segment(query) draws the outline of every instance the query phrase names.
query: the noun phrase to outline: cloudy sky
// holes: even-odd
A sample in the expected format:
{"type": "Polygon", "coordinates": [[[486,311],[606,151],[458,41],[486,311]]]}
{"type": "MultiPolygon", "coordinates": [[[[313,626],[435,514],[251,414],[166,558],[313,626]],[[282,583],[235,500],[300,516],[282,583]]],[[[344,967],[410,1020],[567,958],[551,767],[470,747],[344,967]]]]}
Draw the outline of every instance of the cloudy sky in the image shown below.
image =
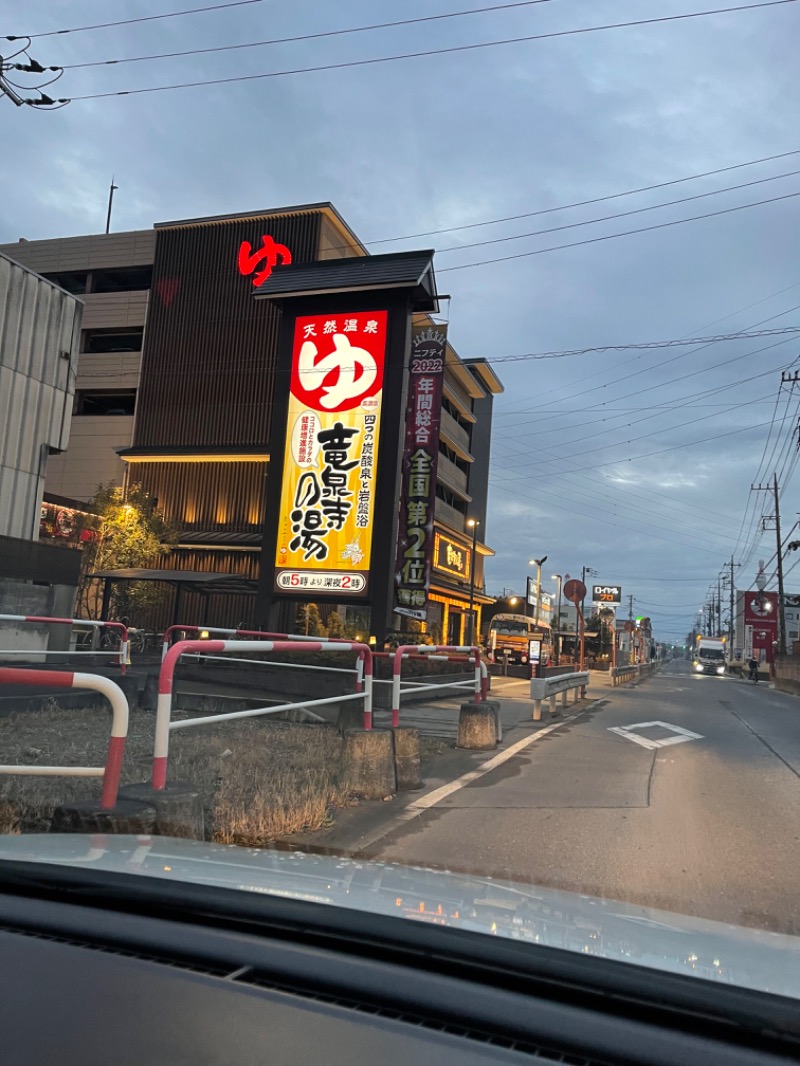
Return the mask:
{"type": "MultiPolygon", "coordinates": [[[[595,568],[599,580],[634,594],[636,614],[651,614],[659,639],[682,638],[722,566],[734,554],[742,588],[752,584],[758,559],[774,554],[774,532],[759,533],[761,515],[774,513],[765,494],[750,493],[751,483],[782,474],[784,531],[798,518],[794,439],[800,393],[781,385],[781,371],[800,364],[800,336],[783,334],[658,349],[608,347],[800,326],[800,138],[796,43],[800,38],[800,2],[588,33],[563,32],[742,4],[741,0],[554,0],[500,5],[493,0],[253,0],[219,10],[57,35],[50,32],[207,6],[209,0],[30,0],[5,17],[0,34],[37,34],[29,52],[43,65],[71,67],[49,93],[72,97],[285,71],[550,34],[558,36],[365,65],[132,95],[79,100],[51,114],[0,101],[0,242],[103,231],[108,182],[116,174],[115,229],[133,229],[172,219],[330,199],[373,251],[435,246],[440,288],[450,294],[450,336],[460,355],[492,358],[507,390],[496,404],[489,541],[497,553],[488,570],[488,591],[522,590],[530,556],[548,555],[546,575],[595,568]],[[307,40],[113,65],[73,65],[317,34],[484,7],[486,12],[307,40]],[[510,360],[511,356],[605,348],[563,358],[510,360]],[[658,225],[664,227],[605,240],[598,238],[658,225]],[[662,225],[722,210],[713,218],[662,225]]],[[[800,569],[786,588],[800,591],[800,569]]]]}

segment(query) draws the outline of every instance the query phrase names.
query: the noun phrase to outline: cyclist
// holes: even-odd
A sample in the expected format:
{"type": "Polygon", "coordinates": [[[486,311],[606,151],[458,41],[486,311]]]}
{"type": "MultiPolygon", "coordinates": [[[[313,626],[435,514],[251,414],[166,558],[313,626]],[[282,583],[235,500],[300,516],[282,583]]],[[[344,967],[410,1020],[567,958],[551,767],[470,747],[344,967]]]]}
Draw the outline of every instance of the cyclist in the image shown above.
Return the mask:
{"type": "Polygon", "coordinates": [[[758,673],[759,663],[755,656],[752,656],[748,663],[749,675],[749,680],[756,682],[758,681],[758,673]]]}

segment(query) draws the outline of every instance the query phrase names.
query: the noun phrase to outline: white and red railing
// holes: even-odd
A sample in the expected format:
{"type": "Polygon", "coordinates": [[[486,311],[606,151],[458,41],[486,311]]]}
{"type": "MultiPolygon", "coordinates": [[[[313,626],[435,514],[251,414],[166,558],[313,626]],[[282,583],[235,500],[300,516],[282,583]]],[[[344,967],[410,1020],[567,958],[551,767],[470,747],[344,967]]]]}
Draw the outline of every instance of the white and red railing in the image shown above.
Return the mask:
{"type": "Polygon", "coordinates": [[[101,767],[86,767],[23,765],[0,765],[0,775],[86,777],[102,777],[101,809],[113,809],[117,802],[126,739],[128,731],[129,713],[128,701],[121,689],[111,680],[100,675],[70,672],[7,667],[0,667],[0,683],[60,688],[83,689],[99,692],[108,699],[112,710],[112,725],[105,765],[101,767]]]}
{"type": "Polygon", "coordinates": [[[476,703],[486,699],[488,691],[488,672],[479,649],[472,646],[400,645],[393,654],[392,681],[392,694],[391,721],[392,727],[398,727],[400,723],[400,705],[403,692],[416,694],[437,689],[440,693],[443,688],[471,691],[476,703]],[[408,679],[402,680],[402,665],[404,660],[414,658],[432,661],[467,662],[473,666],[473,678],[459,682],[418,683],[408,679]]]}
{"type": "Polygon", "coordinates": [[[252,638],[257,639],[284,640],[292,640],[304,642],[317,642],[328,643],[332,641],[339,642],[339,638],[334,638],[262,631],[258,630],[248,630],[237,628],[225,628],[196,625],[174,624],[166,629],[163,636],[162,653],[162,661],[166,656],[167,652],[172,644],[174,636],[179,633],[186,634],[182,639],[188,639],[188,634],[192,634],[196,637],[200,634],[227,636],[236,639],[252,638]]]}
{"type": "MultiPolygon", "coordinates": [[[[152,778],[153,788],[160,790],[166,787],[170,731],[237,719],[262,716],[290,710],[335,704],[347,701],[364,701],[363,726],[369,731],[372,726],[373,655],[368,645],[356,642],[313,639],[300,641],[294,640],[250,639],[218,640],[182,640],[169,648],[160,668],[152,778]],[[285,654],[317,652],[355,654],[363,665],[363,690],[352,694],[293,702],[176,721],[172,721],[175,669],[182,655],[190,655],[199,658],[222,658],[226,661],[265,664],[265,660],[253,660],[237,657],[237,653],[273,653],[285,654]]],[[[270,665],[293,665],[271,661],[270,665]]]]}
{"type": "MultiPolygon", "coordinates": [[[[119,644],[118,648],[108,650],[98,649],[83,650],[11,649],[0,648],[0,655],[5,656],[44,655],[109,657],[119,662],[121,674],[125,674],[129,659],[129,634],[127,626],[122,622],[39,616],[24,616],[0,614],[0,623],[5,622],[43,626],[67,625],[73,628],[80,626],[99,630],[106,629],[119,634],[119,644]]],[[[2,632],[0,628],[0,641],[2,632]]]]}
{"type": "MultiPolygon", "coordinates": [[[[266,639],[276,641],[292,641],[304,643],[321,643],[325,645],[342,642],[343,638],[321,637],[253,630],[185,625],[171,625],[164,633],[162,649],[162,663],[171,645],[175,633],[197,633],[205,644],[211,634],[226,635],[236,640],[249,639],[266,639]]],[[[355,669],[305,664],[279,663],[270,663],[284,668],[345,674],[353,676],[355,681],[355,693],[363,692],[364,666],[364,655],[360,654],[355,669]]],[[[269,660],[237,660],[257,665],[270,665],[269,660]]],[[[203,655],[201,658],[227,660],[226,656],[203,655]]]]}

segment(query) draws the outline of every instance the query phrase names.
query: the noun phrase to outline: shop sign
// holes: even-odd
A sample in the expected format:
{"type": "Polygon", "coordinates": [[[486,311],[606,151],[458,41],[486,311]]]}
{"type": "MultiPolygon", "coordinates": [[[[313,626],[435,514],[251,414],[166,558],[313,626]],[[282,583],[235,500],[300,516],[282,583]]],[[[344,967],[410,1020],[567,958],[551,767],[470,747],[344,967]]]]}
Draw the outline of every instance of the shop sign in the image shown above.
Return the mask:
{"type": "Polygon", "coordinates": [[[53,539],[59,540],[70,545],[78,546],[93,540],[96,535],[94,530],[87,527],[86,522],[88,515],[70,508],[56,506],[45,502],[40,507],[40,517],[39,538],[44,540],[53,539]]]}
{"type": "Polygon", "coordinates": [[[434,564],[435,568],[462,579],[466,582],[470,580],[472,562],[471,549],[443,536],[437,532],[434,539],[434,564]]]}
{"type": "Polygon", "coordinates": [[[395,613],[402,616],[412,618],[416,620],[423,621],[427,620],[427,611],[424,609],[419,609],[400,607],[395,608],[395,613]]]}
{"type": "Polygon", "coordinates": [[[603,586],[595,585],[592,589],[592,599],[594,603],[620,603],[622,594],[620,586],[603,586]]]}
{"type": "Polygon", "coordinates": [[[444,326],[416,326],[412,331],[408,394],[395,577],[396,585],[396,605],[421,609],[426,607],[434,545],[433,531],[435,507],[441,409],[447,332],[444,326]]]}
{"type": "Polygon", "coordinates": [[[292,261],[291,251],[285,245],[278,243],[269,235],[263,235],[261,247],[254,249],[249,241],[243,241],[238,251],[238,267],[240,274],[246,276],[253,275],[252,284],[257,288],[270,276],[274,268],[278,265],[289,265],[292,261]]]}
{"type": "Polygon", "coordinates": [[[367,595],[372,543],[376,479],[388,317],[387,310],[297,317],[295,327],[276,557],[275,587],[279,592],[313,591],[315,595],[367,595]]]}
{"type": "Polygon", "coordinates": [[[760,661],[773,662],[774,645],[778,638],[778,601],[777,592],[747,591],[745,595],[744,621],[748,654],[754,654],[760,661]]]}

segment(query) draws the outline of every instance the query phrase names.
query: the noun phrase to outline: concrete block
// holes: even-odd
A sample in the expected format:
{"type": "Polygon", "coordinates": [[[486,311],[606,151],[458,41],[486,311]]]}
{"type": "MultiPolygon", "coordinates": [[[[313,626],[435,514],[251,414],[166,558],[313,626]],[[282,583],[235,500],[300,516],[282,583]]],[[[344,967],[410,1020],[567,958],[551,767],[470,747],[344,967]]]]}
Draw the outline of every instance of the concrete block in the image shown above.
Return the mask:
{"type": "Polygon", "coordinates": [[[420,737],[419,730],[407,727],[398,727],[394,732],[394,742],[397,790],[412,790],[421,788],[423,784],[421,777],[420,760],[420,737]]]}
{"type": "Polygon", "coordinates": [[[495,748],[498,742],[498,714],[489,702],[471,703],[461,704],[459,719],[457,747],[472,750],[489,750],[495,748]]]}
{"type": "Polygon", "coordinates": [[[154,833],[156,829],[156,809],[145,803],[120,798],[114,808],[109,810],[100,809],[98,801],[81,801],[57,807],[54,812],[51,824],[51,832],[58,833],[148,834],[154,833]]]}
{"type": "MultiPolygon", "coordinates": [[[[348,701],[339,705],[337,719],[337,725],[342,734],[350,730],[356,730],[363,729],[364,721],[364,712],[363,703],[359,701],[348,701]]],[[[323,708],[312,709],[319,713],[323,708]]],[[[333,704],[328,709],[329,711],[333,709],[333,704]]]]}
{"type": "Polygon", "coordinates": [[[394,748],[394,736],[390,730],[378,730],[350,729],[344,735],[343,758],[343,770],[346,787],[356,795],[366,799],[381,799],[396,792],[397,785],[394,748]]]}
{"type": "Polygon", "coordinates": [[[124,786],[119,793],[120,801],[134,802],[152,807],[155,812],[155,832],[161,836],[176,837],[197,840],[204,840],[204,810],[202,798],[198,789],[192,785],[184,783],[170,783],[162,790],[154,790],[150,782],[124,786]]]}

